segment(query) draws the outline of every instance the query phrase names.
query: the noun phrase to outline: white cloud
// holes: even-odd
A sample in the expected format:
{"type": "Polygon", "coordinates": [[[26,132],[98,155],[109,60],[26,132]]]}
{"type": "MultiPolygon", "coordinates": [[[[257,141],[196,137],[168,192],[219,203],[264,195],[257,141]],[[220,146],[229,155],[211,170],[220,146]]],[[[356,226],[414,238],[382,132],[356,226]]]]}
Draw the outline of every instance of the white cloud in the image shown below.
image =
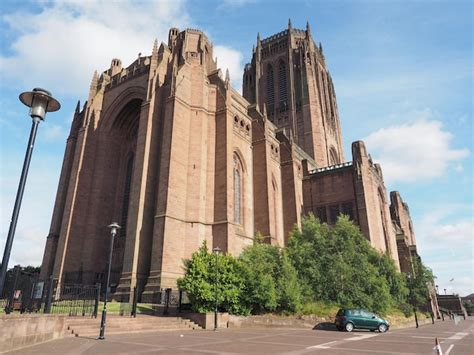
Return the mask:
{"type": "Polygon", "coordinates": [[[469,149],[456,149],[452,147],[453,135],[444,129],[441,121],[426,119],[429,115],[425,112],[421,112],[422,117],[414,122],[391,126],[372,133],[364,139],[368,149],[376,161],[381,163],[386,181],[392,183],[397,181],[406,182],[413,182],[432,179],[443,175],[450,166],[469,155],[469,149]]]}
{"type": "Polygon", "coordinates": [[[474,224],[472,220],[466,220],[464,221],[460,221],[450,224],[446,224],[438,226],[435,230],[432,231],[432,237],[439,240],[444,241],[449,241],[474,242],[474,224]]]}
{"type": "MultiPolygon", "coordinates": [[[[121,2],[119,7],[116,2],[76,1],[56,0],[51,4],[45,3],[41,13],[18,13],[8,14],[3,17],[9,28],[19,36],[11,45],[13,55],[0,57],[0,67],[5,78],[30,88],[31,83],[39,83],[54,93],[86,97],[94,70],[102,71],[108,68],[112,58],[120,58],[125,67],[134,61],[139,53],[150,54],[154,39],[165,42],[170,27],[186,28],[190,20],[185,8],[185,0],[167,1],[121,2]]],[[[243,67],[243,54],[230,47],[221,45],[214,45],[214,54],[219,59],[218,63],[225,75],[225,68],[229,69],[233,87],[241,93],[241,86],[243,67]]],[[[229,1],[224,5],[241,6],[249,1],[229,1]]]]}
{"type": "Polygon", "coordinates": [[[254,3],[257,1],[255,0],[222,0],[222,3],[217,7],[220,9],[225,9],[223,8],[232,9],[239,7],[242,7],[248,4],[254,3]]]}
{"type": "Polygon", "coordinates": [[[11,45],[12,56],[0,56],[0,66],[3,76],[12,82],[18,82],[27,87],[34,83],[40,83],[52,91],[75,96],[81,95],[85,96],[94,70],[102,71],[109,67],[111,58],[120,58],[125,65],[131,63],[139,53],[150,53],[155,39],[166,40],[168,29],[173,26],[182,26],[188,23],[188,16],[184,6],[184,0],[167,1],[123,2],[118,3],[114,2],[56,0],[52,2],[44,3],[41,12],[29,13],[22,12],[4,15],[3,19],[18,37],[11,45]]]}
{"type": "Polygon", "coordinates": [[[473,258],[474,250],[474,223],[470,217],[463,217],[463,215],[469,216],[472,206],[460,205],[446,203],[442,208],[433,209],[422,217],[419,221],[415,221],[418,251],[421,256],[424,263],[431,268],[437,278],[436,282],[440,287],[440,292],[444,292],[443,288],[447,288],[447,293],[457,293],[461,295],[466,295],[474,292],[474,262],[473,258]]]}
{"type": "Polygon", "coordinates": [[[65,130],[62,126],[53,124],[48,124],[50,125],[45,125],[44,130],[44,137],[47,142],[54,142],[63,140],[66,136],[66,134],[67,134],[65,130]]]}
{"type": "Polygon", "coordinates": [[[218,45],[214,46],[214,56],[218,58],[218,67],[222,69],[222,73],[225,75],[226,69],[229,69],[229,73],[232,87],[241,93],[242,91],[243,60],[243,55],[238,51],[229,47],[218,45]]]}

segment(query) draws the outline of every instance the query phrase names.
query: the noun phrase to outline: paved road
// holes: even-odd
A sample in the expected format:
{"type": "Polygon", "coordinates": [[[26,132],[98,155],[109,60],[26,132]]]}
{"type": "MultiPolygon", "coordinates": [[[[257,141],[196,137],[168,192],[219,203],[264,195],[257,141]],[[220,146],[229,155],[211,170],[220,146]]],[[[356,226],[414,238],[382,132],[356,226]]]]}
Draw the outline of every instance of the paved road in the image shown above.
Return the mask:
{"type": "Polygon", "coordinates": [[[444,355],[463,355],[474,354],[474,316],[455,324],[452,320],[425,325],[417,329],[411,328],[392,330],[383,334],[361,331],[350,333],[326,330],[276,329],[232,329],[219,331],[153,332],[107,336],[107,340],[101,341],[90,338],[67,338],[50,342],[16,351],[12,354],[137,354],[156,353],[167,354],[286,354],[290,355],[313,354],[432,354],[436,336],[440,341],[444,355]]]}

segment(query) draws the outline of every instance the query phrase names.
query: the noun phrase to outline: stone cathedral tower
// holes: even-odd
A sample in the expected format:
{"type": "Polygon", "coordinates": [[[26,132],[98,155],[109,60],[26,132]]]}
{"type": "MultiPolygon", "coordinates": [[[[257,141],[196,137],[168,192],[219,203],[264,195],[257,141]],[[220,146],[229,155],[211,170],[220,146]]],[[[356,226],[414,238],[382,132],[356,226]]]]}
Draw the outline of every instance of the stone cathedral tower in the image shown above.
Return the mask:
{"type": "Polygon", "coordinates": [[[258,34],[257,43],[253,50],[251,63],[246,65],[243,77],[243,96],[251,103],[256,103],[261,111],[266,110],[268,117],[278,128],[282,128],[287,131],[294,141],[298,145],[315,160],[317,167],[323,167],[338,164],[344,162],[344,157],[340,122],[333,83],[330,75],[326,67],[322,46],[316,46],[308,22],[305,30],[293,29],[290,19],[287,29],[262,40],[258,34]]]}

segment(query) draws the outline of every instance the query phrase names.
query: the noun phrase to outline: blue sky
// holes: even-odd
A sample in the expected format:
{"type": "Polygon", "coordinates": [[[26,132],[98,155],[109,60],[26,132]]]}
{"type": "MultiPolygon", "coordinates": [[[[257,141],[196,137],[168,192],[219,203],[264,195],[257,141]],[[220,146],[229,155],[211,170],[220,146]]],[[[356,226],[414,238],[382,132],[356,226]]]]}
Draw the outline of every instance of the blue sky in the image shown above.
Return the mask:
{"type": "Polygon", "coordinates": [[[419,252],[425,263],[433,269],[440,288],[463,295],[474,292],[474,268],[473,203],[472,50],[473,10],[471,1],[349,1],[261,1],[257,0],[191,1],[22,1],[7,0],[0,3],[0,153],[1,209],[0,248],[4,245],[31,123],[27,110],[18,100],[18,93],[40,86],[49,90],[63,103],[60,112],[49,114],[40,126],[18,225],[10,264],[40,264],[50,221],[69,126],[77,100],[85,101],[93,71],[107,69],[112,58],[119,57],[126,66],[140,54],[149,55],[155,38],[166,42],[169,27],[203,29],[214,44],[219,66],[229,68],[233,85],[240,90],[242,66],[249,60],[258,31],[263,38],[285,29],[290,16],[294,27],[303,29],[309,20],[315,40],[322,42],[327,64],[333,77],[342,124],[346,158],[350,161],[350,143],[363,138],[374,160],[382,164],[387,189],[400,191],[412,214],[419,252]]]}

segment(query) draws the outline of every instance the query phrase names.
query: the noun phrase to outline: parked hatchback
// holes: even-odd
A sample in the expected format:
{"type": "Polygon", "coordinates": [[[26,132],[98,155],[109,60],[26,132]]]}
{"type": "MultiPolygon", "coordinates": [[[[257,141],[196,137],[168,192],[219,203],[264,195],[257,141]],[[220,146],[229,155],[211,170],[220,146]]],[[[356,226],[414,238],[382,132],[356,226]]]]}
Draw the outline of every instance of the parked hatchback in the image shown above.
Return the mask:
{"type": "Polygon", "coordinates": [[[337,314],[335,320],[335,324],[337,329],[341,331],[344,330],[350,332],[354,329],[368,329],[372,331],[377,330],[382,333],[386,332],[389,328],[389,322],[386,320],[373,313],[363,309],[340,309],[337,314]]]}

